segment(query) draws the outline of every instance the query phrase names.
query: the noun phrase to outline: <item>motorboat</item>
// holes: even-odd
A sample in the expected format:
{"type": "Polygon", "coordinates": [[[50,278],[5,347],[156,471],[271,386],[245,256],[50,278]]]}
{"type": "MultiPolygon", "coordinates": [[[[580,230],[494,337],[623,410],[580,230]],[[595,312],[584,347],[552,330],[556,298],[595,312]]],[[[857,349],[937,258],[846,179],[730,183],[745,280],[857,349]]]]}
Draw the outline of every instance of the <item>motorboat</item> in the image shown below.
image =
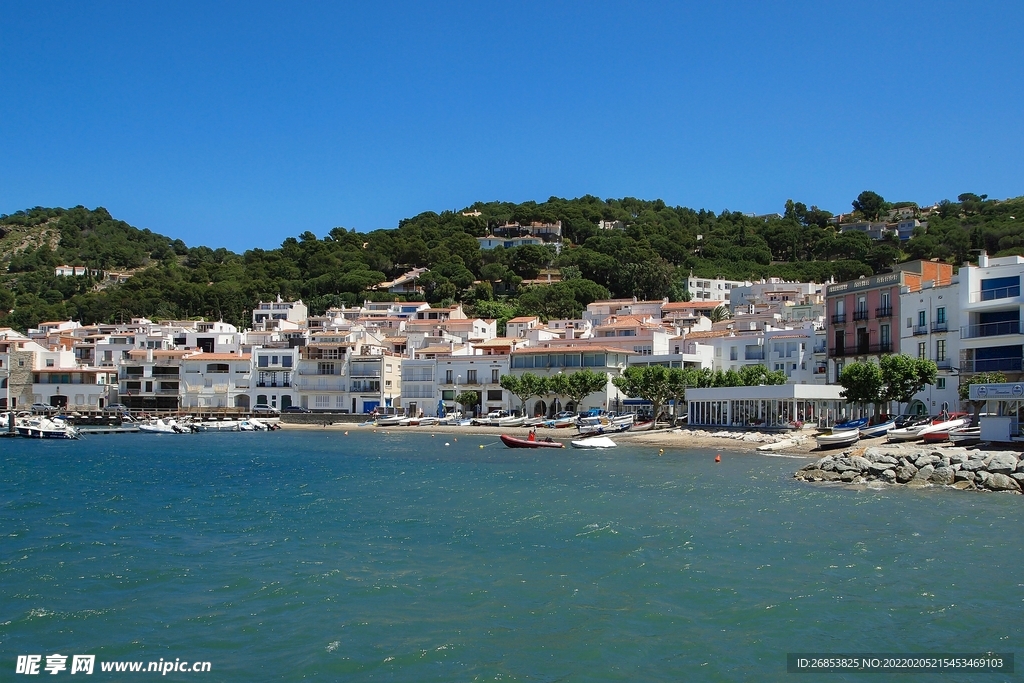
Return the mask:
{"type": "Polygon", "coordinates": [[[895,419],[888,419],[873,425],[870,425],[860,428],[860,438],[865,439],[876,438],[884,436],[890,431],[895,428],[895,419]]]}
{"type": "Polygon", "coordinates": [[[834,428],[831,432],[819,434],[815,436],[816,441],[819,448],[828,448],[849,446],[859,440],[860,436],[860,432],[859,428],[849,428],[841,430],[834,428]]]}
{"type": "Polygon", "coordinates": [[[16,423],[16,431],[20,436],[30,438],[63,439],[78,439],[80,434],[75,427],[65,420],[51,418],[44,416],[25,419],[16,423]]]}
{"type": "Polygon", "coordinates": [[[544,426],[548,428],[553,428],[557,429],[562,428],[568,428],[575,427],[577,422],[577,418],[575,414],[561,415],[557,415],[552,419],[545,422],[544,426]]]}
{"type": "Polygon", "coordinates": [[[270,429],[269,425],[257,419],[253,418],[248,420],[244,420],[239,423],[239,431],[269,431],[270,429]]]}
{"type": "Polygon", "coordinates": [[[451,412],[438,420],[438,425],[446,425],[457,426],[463,421],[463,414],[460,412],[451,412]]]}
{"type": "Polygon", "coordinates": [[[174,418],[170,417],[168,418],[156,418],[139,423],[138,427],[139,431],[144,433],[165,434],[180,434],[193,433],[194,431],[192,423],[179,422],[174,418]]]}
{"type": "Polygon", "coordinates": [[[887,435],[887,441],[892,442],[912,441],[919,438],[921,431],[932,424],[931,418],[923,417],[913,420],[909,420],[904,427],[897,427],[889,431],[887,435]]]}
{"type": "Polygon", "coordinates": [[[948,431],[948,438],[953,445],[960,446],[965,446],[974,445],[981,442],[980,427],[976,427],[964,426],[965,427],[954,428],[948,431]]]}
{"type": "Polygon", "coordinates": [[[912,426],[919,426],[931,424],[933,420],[928,416],[906,414],[895,417],[895,428],[900,429],[912,426]]]}
{"type": "Polygon", "coordinates": [[[578,433],[582,435],[593,434],[601,434],[623,432],[632,428],[634,415],[630,414],[616,416],[602,415],[583,417],[578,420],[577,427],[578,433]]]}
{"type": "Polygon", "coordinates": [[[651,420],[647,420],[642,422],[634,422],[630,430],[635,432],[639,431],[645,431],[653,429],[657,421],[651,420]]]}
{"type": "Polygon", "coordinates": [[[198,432],[218,432],[222,431],[229,432],[235,432],[240,431],[240,421],[236,420],[213,420],[194,423],[194,429],[198,432]]]}
{"type": "Polygon", "coordinates": [[[618,445],[610,438],[605,436],[595,436],[571,441],[571,445],[575,448],[586,449],[598,449],[613,448],[618,445]]]}
{"type": "Polygon", "coordinates": [[[503,434],[499,438],[508,448],[564,448],[564,444],[558,441],[554,441],[549,436],[544,439],[525,439],[503,434]]]}
{"type": "Polygon", "coordinates": [[[855,429],[859,430],[869,424],[869,417],[864,417],[853,420],[849,420],[845,422],[835,424],[832,429],[835,431],[846,431],[851,429],[855,429]]]}

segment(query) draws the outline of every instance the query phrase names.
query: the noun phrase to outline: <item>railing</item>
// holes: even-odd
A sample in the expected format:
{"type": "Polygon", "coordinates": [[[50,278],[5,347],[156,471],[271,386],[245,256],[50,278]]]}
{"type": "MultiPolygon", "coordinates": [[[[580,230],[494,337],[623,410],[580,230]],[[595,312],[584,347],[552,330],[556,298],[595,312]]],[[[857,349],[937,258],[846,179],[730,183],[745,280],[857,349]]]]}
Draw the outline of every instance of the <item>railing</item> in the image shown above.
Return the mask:
{"type": "Polygon", "coordinates": [[[765,353],[763,351],[745,352],[744,359],[748,361],[753,360],[765,360],[765,353]]]}
{"type": "Polygon", "coordinates": [[[966,339],[1004,335],[1021,334],[1021,326],[1020,321],[1003,321],[999,322],[965,326],[961,327],[961,338],[966,339]]]}
{"type": "Polygon", "coordinates": [[[119,378],[122,379],[140,379],[144,377],[144,374],[140,372],[136,373],[137,372],[132,372],[122,371],[119,378]]]}
{"type": "Polygon", "coordinates": [[[831,324],[842,324],[846,322],[846,317],[845,313],[841,314],[835,314],[831,316],[831,324]]]}
{"type": "Polygon", "coordinates": [[[883,306],[875,309],[875,314],[876,318],[886,318],[892,316],[892,306],[883,306]]]}
{"type": "Polygon", "coordinates": [[[947,370],[951,368],[951,359],[943,359],[941,360],[935,360],[936,365],[938,369],[943,370],[947,370]]]}
{"type": "Polygon", "coordinates": [[[864,344],[846,347],[837,347],[831,349],[829,355],[833,357],[854,356],[871,355],[889,353],[892,351],[892,345],[889,341],[888,343],[870,344],[864,344]]]}
{"type": "Polygon", "coordinates": [[[867,309],[856,309],[853,314],[853,321],[866,320],[870,317],[867,309]]]}
{"type": "Polygon", "coordinates": [[[970,302],[975,303],[1016,297],[1020,297],[1020,284],[1012,286],[988,290],[984,290],[976,293],[972,293],[970,297],[970,302]]]}
{"type": "Polygon", "coordinates": [[[961,373],[990,372],[1020,372],[1022,369],[1022,358],[1018,357],[1010,358],[962,360],[960,367],[961,373]]]}
{"type": "Polygon", "coordinates": [[[291,382],[263,381],[264,382],[257,381],[256,386],[260,388],[275,388],[282,387],[286,388],[291,386],[291,382]]]}
{"type": "Polygon", "coordinates": [[[826,353],[827,351],[827,344],[820,344],[822,345],[817,345],[813,347],[813,353],[817,354],[826,353]]]}
{"type": "Polygon", "coordinates": [[[914,325],[913,330],[913,335],[916,336],[920,335],[924,335],[928,333],[928,329],[927,325],[914,325]]]}
{"type": "Polygon", "coordinates": [[[945,320],[940,322],[933,322],[931,326],[931,330],[933,333],[948,332],[948,324],[945,320]]]}

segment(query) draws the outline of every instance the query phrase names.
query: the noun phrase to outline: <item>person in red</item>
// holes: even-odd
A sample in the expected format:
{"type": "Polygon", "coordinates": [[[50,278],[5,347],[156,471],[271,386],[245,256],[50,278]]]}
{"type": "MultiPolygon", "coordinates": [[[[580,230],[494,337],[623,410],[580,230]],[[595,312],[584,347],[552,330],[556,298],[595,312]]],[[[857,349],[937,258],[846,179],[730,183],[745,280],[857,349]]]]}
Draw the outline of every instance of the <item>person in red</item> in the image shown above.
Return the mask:
{"type": "Polygon", "coordinates": [[[528,441],[536,441],[536,434],[535,429],[531,428],[531,429],[528,436],[528,441]]]}

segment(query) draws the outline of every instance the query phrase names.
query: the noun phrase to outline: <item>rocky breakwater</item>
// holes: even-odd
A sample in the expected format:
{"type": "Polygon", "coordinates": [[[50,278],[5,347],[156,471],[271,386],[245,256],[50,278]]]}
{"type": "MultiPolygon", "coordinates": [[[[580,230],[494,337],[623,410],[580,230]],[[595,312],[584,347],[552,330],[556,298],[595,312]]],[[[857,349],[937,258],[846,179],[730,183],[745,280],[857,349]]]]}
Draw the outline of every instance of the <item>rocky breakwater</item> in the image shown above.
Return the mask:
{"type": "Polygon", "coordinates": [[[802,468],[793,476],[804,481],[854,483],[880,482],[893,485],[920,486],[948,486],[960,489],[997,491],[1021,493],[1024,486],[1024,461],[1019,453],[1012,451],[985,451],[956,448],[924,449],[895,446],[891,447],[872,447],[846,450],[838,454],[825,456],[802,468]]]}
{"type": "Polygon", "coordinates": [[[682,428],[671,430],[674,434],[695,439],[708,439],[713,438],[753,444],[772,444],[783,443],[790,445],[804,443],[808,437],[802,434],[784,433],[770,433],[754,431],[725,431],[716,431],[682,428]]]}

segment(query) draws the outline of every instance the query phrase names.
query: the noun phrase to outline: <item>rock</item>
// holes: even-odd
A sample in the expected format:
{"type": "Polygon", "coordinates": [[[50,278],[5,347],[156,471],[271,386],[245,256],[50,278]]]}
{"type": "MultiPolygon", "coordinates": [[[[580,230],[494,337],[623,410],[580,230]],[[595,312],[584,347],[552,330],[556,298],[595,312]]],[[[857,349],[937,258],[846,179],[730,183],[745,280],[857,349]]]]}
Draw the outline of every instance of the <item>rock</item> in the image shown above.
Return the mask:
{"type": "Polygon", "coordinates": [[[987,453],[980,451],[975,450],[970,452],[968,456],[969,461],[983,461],[987,457],[987,453]]]}
{"type": "Polygon", "coordinates": [[[859,472],[851,469],[842,472],[840,476],[841,481],[846,482],[852,482],[859,477],[859,472]]]}
{"type": "Polygon", "coordinates": [[[808,464],[801,468],[800,468],[799,472],[812,471],[810,470],[820,469],[817,462],[813,462],[808,464]]]}
{"type": "Polygon", "coordinates": [[[821,481],[838,481],[841,479],[841,475],[837,472],[831,471],[823,471],[821,477],[821,481]]]}
{"type": "Polygon", "coordinates": [[[976,478],[975,472],[968,470],[960,470],[955,472],[954,477],[954,482],[961,481],[974,482],[976,478]]]}
{"type": "Polygon", "coordinates": [[[986,469],[992,473],[1008,474],[1014,471],[1018,464],[1016,454],[1010,453],[996,453],[987,461],[986,469]]]}
{"type": "Polygon", "coordinates": [[[836,460],[834,466],[835,471],[839,473],[852,470],[855,471],[860,471],[860,468],[852,463],[850,458],[844,457],[836,460]]]}
{"type": "Polygon", "coordinates": [[[957,463],[953,463],[949,466],[955,471],[959,471],[962,467],[962,463],[958,462],[957,463]]]}
{"type": "Polygon", "coordinates": [[[947,466],[942,466],[935,469],[933,473],[929,477],[929,482],[941,485],[949,485],[954,483],[954,470],[947,466]]]}
{"type": "Polygon", "coordinates": [[[944,467],[947,467],[951,466],[951,461],[949,457],[944,455],[942,458],[940,458],[939,464],[944,467]]]}
{"type": "Polygon", "coordinates": [[[867,472],[873,463],[867,459],[863,457],[854,456],[850,458],[851,464],[857,468],[861,472],[867,472]]]}
{"type": "Polygon", "coordinates": [[[918,457],[914,462],[915,466],[920,469],[926,466],[931,465],[935,463],[941,461],[939,457],[929,454],[918,457]]]}
{"type": "Polygon", "coordinates": [[[912,465],[908,464],[898,468],[896,471],[896,480],[900,483],[907,483],[917,474],[918,470],[912,465]]]}
{"type": "Polygon", "coordinates": [[[988,479],[993,475],[984,470],[979,470],[975,472],[976,478],[975,483],[980,486],[983,486],[988,479]]]}
{"type": "Polygon", "coordinates": [[[961,471],[977,471],[982,470],[985,466],[984,461],[979,459],[971,459],[961,465],[961,471]]]}
{"type": "Polygon", "coordinates": [[[823,470],[815,468],[816,469],[802,470],[796,473],[796,476],[807,481],[820,481],[825,473],[823,470]]]}
{"type": "Polygon", "coordinates": [[[973,481],[960,480],[953,483],[953,487],[961,490],[974,489],[975,487],[973,481]]]}
{"type": "Polygon", "coordinates": [[[820,468],[824,471],[829,472],[834,472],[836,468],[836,461],[832,459],[829,459],[822,464],[820,468]]]}
{"type": "Polygon", "coordinates": [[[913,480],[919,480],[923,482],[927,482],[935,470],[934,465],[928,464],[923,467],[919,468],[918,472],[914,476],[913,480]]]}
{"type": "Polygon", "coordinates": [[[1016,472],[1008,476],[1020,483],[1024,484],[1024,472],[1016,472]]]}
{"type": "Polygon", "coordinates": [[[994,473],[986,480],[985,485],[992,490],[1001,491],[1010,491],[1021,492],[1021,485],[1014,479],[1004,474],[998,473],[994,473]]]}
{"type": "Polygon", "coordinates": [[[883,463],[894,465],[898,464],[899,461],[894,457],[890,455],[879,456],[876,460],[876,462],[883,463]]]}
{"type": "Polygon", "coordinates": [[[881,475],[882,478],[889,483],[896,483],[897,477],[896,472],[892,469],[887,469],[882,472],[881,475]]]}
{"type": "Polygon", "coordinates": [[[950,464],[957,464],[967,462],[969,458],[966,453],[954,453],[949,456],[950,464]]]}
{"type": "Polygon", "coordinates": [[[869,464],[868,470],[875,474],[880,474],[886,471],[891,471],[891,466],[889,463],[879,462],[873,462],[869,464]]]}

